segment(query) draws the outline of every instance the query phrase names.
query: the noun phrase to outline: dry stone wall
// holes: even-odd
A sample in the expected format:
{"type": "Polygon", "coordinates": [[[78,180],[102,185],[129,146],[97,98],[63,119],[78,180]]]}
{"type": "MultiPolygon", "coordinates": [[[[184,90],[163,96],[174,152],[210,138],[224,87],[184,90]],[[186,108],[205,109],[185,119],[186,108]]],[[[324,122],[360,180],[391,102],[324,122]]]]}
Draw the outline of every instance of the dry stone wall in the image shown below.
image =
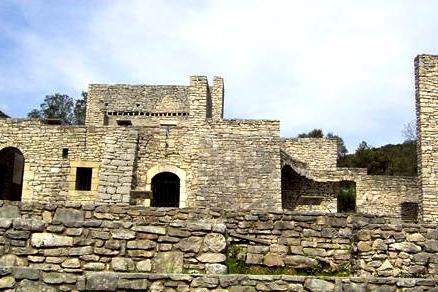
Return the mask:
{"type": "Polygon", "coordinates": [[[373,216],[349,215],[306,214],[295,212],[270,212],[215,209],[168,209],[136,207],[124,205],[104,205],[71,203],[55,204],[17,203],[3,202],[0,208],[0,265],[36,268],[44,272],[79,273],[86,271],[144,272],[167,273],[205,273],[209,274],[226,273],[225,261],[238,260],[246,267],[277,269],[282,268],[289,273],[318,271],[341,272],[356,276],[403,277],[435,277],[438,273],[438,238],[436,234],[437,224],[402,223],[396,220],[373,216]]]}
{"type": "Polygon", "coordinates": [[[249,292],[262,291],[322,291],[326,292],[343,291],[433,291],[438,284],[438,279],[371,278],[349,277],[344,278],[277,275],[273,276],[263,275],[212,275],[160,274],[108,272],[89,272],[85,274],[65,274],[54,272],[43,272],[39,270],[30,268],[19,268],[0,266],[0,289],[13,289],[18,292],[36,292],[45,291],[49,292],[62,291],[166,291],[170,292],[179,291],[195,291],[238,292],[245,291],[249,292]]]}
{"type": "MultiPolygon", "coordinates": [[[[168,221],[170,212],[154,212],[153,222],[141,221],[145,219],[139,216],[133,221],[115,220],[112,214],[100,211],[91,206],[80,208],[66,208],[54,205],[45,205],[39,210],[37,206],[19,205],[5,205],[0,208],[2,238],[0,250],[0,264],[25,266],[45,271],[53,271],[65,273],[75,273],[83,271],[113,271],[136,272],[173,273],[226,273],[225,258],[226,239],[224,235],[226,230],[225,225],[220,223],[185,220],[168,221]]],[[[127,210],[134,213],[136,210],[127,210]]]]}

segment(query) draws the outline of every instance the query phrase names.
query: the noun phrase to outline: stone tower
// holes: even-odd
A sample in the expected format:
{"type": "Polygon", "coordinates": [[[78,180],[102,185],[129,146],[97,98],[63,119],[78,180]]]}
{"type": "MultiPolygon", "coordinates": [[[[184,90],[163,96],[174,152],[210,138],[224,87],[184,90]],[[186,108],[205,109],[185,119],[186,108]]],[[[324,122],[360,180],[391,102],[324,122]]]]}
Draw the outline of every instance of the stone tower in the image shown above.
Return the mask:
{"type": "Polygon", "coordinates": [[[415,60],[415,67],[416,103],[417,125],[418,147],[417,153],[419,177],[421,189],[420,198],[420,217],[425,221],[438,221],[438,56],[426,55],[418,55],[415,60]]]}

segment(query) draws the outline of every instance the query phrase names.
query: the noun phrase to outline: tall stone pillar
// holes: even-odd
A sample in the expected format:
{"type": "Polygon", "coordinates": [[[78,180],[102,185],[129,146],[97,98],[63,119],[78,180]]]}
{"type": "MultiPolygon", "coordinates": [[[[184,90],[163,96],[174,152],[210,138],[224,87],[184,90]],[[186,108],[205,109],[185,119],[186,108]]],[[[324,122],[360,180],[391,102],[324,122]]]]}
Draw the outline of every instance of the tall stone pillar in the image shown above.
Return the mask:
{"type": "Polygon", "coordinates": [[[212,97],[212,105],[213,107],[212,112],[212,116],[213,120],[219,120],[223,119],[224,110],[223,105],[224,107],[224,81],[222,77],[215,76],[213,79],[213,87],[211,95],[212,97]]]}
{"type": "Polygon", "coordinates": [[[418,165],[418,169],[421,189],[420,200],[420,219],[427,221],[438,221],[438,56],[426,55],[418,55],[415,60],[415,72],[417,128],[418,145],[417,149],[418,165]]]}
{"type": "Polygon", "coordinates": [[[206,76],[191,76],[190,79],[190,119],[194,121],[198,120],[205,121],[207,117],[207,100],[209,96],[209,90],[208,81],[206,76]]]}

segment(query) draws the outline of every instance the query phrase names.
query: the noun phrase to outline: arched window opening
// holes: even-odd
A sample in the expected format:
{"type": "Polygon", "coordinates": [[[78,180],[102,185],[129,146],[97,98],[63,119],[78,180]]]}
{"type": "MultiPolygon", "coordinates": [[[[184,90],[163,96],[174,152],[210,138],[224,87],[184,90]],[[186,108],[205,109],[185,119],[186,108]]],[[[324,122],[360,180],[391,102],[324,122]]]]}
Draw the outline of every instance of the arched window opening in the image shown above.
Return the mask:
{"type": "Polygon", "coordinates": [[[180,180],[178,176],[170,172],[163,172],[156,175],[152,178],[152,196],[151,207],[179,207],[180,195],[180,180]]]}
{"type": "Polygon", "coordinates": [[[24,167],[24,157],[22,153],[19,149],[12,147],[1,149],[0,154],[0,199],[2,200],[21,201],[24,167]]]}

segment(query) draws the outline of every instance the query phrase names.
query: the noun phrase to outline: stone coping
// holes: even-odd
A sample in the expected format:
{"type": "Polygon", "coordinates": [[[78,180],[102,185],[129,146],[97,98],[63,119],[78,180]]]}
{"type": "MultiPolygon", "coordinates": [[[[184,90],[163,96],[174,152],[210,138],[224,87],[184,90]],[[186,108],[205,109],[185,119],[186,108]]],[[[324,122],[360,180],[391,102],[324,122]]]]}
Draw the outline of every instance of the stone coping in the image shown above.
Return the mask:
{"type": "Polygon", "coordinates": [[[385,278],[363,277],[327,277],[280,275],[243,275],[235,274],[231,275],[175,274],[122,273],[114,272],[96,272],[74,273],[45,272],[37,269],[5,266],[0,266],[0,289],[15,289],[15,291],[91,291],[117,291],[121,290],[164,291],[288,291],[370,291],[381,288],[385,291],[394,291],[399,288],[405,291],[415,288],[415,291],[426,291],[431,290],[438,285],[438,279],[434,278],[423,279],[419,278],[385,278]]]}

